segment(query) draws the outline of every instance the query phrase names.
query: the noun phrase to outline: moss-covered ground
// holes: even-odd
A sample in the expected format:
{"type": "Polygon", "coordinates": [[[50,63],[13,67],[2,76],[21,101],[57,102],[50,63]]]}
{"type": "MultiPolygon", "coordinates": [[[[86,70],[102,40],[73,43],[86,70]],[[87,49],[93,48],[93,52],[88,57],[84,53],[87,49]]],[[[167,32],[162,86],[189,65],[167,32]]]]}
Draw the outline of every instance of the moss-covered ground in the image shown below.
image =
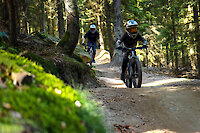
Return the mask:
{"type": "MultiPolygon", "coordinates": [[[[0,132],[4,132],[9,133],[26,131],[46,133],[91,133],[95,132],[97,133],[101,133],[105,132],[104,125],[103,125],[100,111],[95,103],[86,98],[87,93],[83,91],[77,89],[73,89],[70,85],[66,85],[66,83],[53,74],[60,70],[55,69],[53,63],[47,62],[39,58],[28,53],[25,57],[19,56],[19,53],[14,50],[16,49],[11,49],[11,54],[7,47],[6,50],[0,50],[0,124],[0,132]],[[31,56],[32,60],[39,60],[45,64],[51,64],[53,70],[49,69],[50,73],[48,71],[48,66],[43,68],[40,63],[34,62],[28,59],[27,57],[31,56]],[[26,76],[31,77],[31,82],[23,82],[26,76]],[[19,73],[26,73],[25,77],[20,77],[23,75],[13,76],[19,73]]],[[[80,66],[79,62],[77,60],[73,60],[78,66],[80,66]]],[[[86,67],[81,65],[82,72],[86,67]]],[[[70,59],[67,59],[69,63],[70,59]]]]}

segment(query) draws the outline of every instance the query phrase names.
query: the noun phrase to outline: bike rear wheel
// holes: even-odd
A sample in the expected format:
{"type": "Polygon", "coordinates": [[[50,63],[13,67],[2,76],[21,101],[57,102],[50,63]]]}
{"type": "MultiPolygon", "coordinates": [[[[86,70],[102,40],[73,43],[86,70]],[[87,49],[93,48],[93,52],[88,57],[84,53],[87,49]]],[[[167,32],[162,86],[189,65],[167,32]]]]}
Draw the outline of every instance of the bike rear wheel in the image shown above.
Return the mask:
{"type": "Polygon", "coordinates": [[[134,88],[140,88],[142,83],[142,70],[141,65],[139,59],[135,59],[132,65],[132,71],[133,69],[132,74],[132,82],[134,86],[134,88]]]}

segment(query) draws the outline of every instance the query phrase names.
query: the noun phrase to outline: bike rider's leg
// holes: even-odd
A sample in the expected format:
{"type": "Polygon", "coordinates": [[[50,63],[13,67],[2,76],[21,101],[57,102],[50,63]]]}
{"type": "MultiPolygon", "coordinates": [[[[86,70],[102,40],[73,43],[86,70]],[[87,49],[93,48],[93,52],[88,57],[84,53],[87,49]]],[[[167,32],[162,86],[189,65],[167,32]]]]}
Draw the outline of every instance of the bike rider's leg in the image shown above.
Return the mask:
{"type": "Polygon", "coordinates": [[[123,80],[124,82],[125,78],[125,73],[128,61],[128,51],[123,51],[123,60],[122,67],[121,80],[123,80]]]}
{"type": "Polygon", "coordinates": [[[96,47],[96,42],[94,42],[93,45],[92,49],[93,47],[93,63],[95,63],[96,48],[97,46],[96,47]]]}
{"type": "Polygon", "coordinates": [[[88,47],[87,52],[89,52],[91,46],[91,42],[89,41],[88,40],[87,45],[88,47]]]}

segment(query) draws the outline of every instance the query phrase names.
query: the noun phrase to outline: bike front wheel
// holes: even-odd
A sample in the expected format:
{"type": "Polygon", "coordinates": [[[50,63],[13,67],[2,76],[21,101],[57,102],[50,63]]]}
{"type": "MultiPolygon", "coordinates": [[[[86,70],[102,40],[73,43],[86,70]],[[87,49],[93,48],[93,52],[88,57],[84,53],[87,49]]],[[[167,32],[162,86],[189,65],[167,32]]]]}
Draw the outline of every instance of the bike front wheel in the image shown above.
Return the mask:
{"type": "Polygon", "coordinates": [[[128,62],[127,67],[125,73],[125,83],[128,88],[132,88],[132,82],[133,84],[132,79],[132,69],[131,62],[128,62]]]}
{"type": "Polygon", "coordinates": [[[139,59],[135,59],[132,65],[132,81],[135,89],[136,88],[140,88],[142,83],[142,70],[141,65],[139,59]]]}

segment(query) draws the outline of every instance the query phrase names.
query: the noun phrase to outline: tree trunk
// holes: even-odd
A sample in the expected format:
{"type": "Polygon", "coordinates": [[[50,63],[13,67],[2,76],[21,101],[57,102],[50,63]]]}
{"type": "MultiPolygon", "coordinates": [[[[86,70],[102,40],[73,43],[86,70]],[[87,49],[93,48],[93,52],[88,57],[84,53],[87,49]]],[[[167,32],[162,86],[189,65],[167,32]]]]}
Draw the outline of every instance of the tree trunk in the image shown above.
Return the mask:
{"type": "Polygon", "coordinates": [[[170,44],[170,56],[172,68],[174,68],[174,53],[172,49],[173,49],[173,47],[171,43],[170,44]]]}
{"type": "Polygon", "coordinates": [[[106,22],[106,39],[105,39],[107,44],[104,45],[108,45],[104,47],[108,50],[109,50],[110,54],[111,59],[114,53],[114,47],[113,43],[114,45],[114,40],[112,35],[113,33],[112,34],[111,23],[111,9],[110,11],[111,7],[108,0],[105,0],[105,8],[106,22]]]}
{"type": "Polygon", "coordinates": [[[169,65],[169,43],[167,43],[166,46],[166,57],[167,61],[166,64],[168,68],[169,65]]]}
{"type": "Polygon", "coordinates": [[[194,45],[194,41],[193,37],[191,37],[190,42],[190,54],[191,66],[192,70],[196,71],[196,68],[195,61],[196,63],[195,58],[194,45]]]}
{"type": "Polygon", "coordinates": [[[3,1],[2,0],[3,7],[2,18],[5,24],[6,20],[7,22],[9,18],[8,11],[7,2],[3,1]]]}
{"type": "MultiPolygon", "coordinates": [[[[53,17],[52,13],[53,15],[52,10],[50,7],[48,13],[49,21],[49,27],[48,28],[49,34],[53,35],[53,23],[52,18],[53,20],[52,15],[53,17]]],[[[50,4],[48,5],[50,6],[50,4]]]]}
{"type": "Polygon", "coordinates": [[[68,14],[67,17],[67,30],[64,35],[64,36],[59,43],[59,45],[63,46],[67,55],[72,56],[73,53],[75,49],[78,42],[80,30],[79,23],[79,16],[78,12],[77,1],[75,0],[65,0],[65,7],[68,14]]]}
{"type": "MultiPolygon", "coordinates": [[[[50,24],[51,21],[49,20],[51,19],[47,17],[47,33],[50,34],[51,34],[51,23],[50,24]]],[[[46,10],[46,16],[49,16],[50,14],[49,10],[47,9],[46,8],[47,12],[46,10]]],[[[49,5],[48,4],[48,6],[49,6],[49,5]]]]}
{"type": "Polygon", "coordinates": [[[100,44],[102,46],[101,49],[104,49],[104,46],[103,33],[101,21],[101,18],[100,14],[97,15],[98,21],[99,34],[100,44]]]}
{"type": "Polygon", "coordinates": [[[14,0],[15,12],[15,16],[16,22],[15,20],[16,25],[15,23],[16,27],[16,31],[17,35],[19,35],[21,30],[22,25],[23,25],[20,20],[21,13],[20,15],[21,11],[21,8],[20,1],[14,0]]]}
{"type": "Polygon", "coordinates": [[[41,0],[41,4],[42,12],[42,32],[45,33],[46,33],[45,22],[45,13],[44,0],[41,0]]]}
{"type": "Polygon", "coordinates": [[[15,11],[15,0],[7,0],[7,4],[9,17],[9,31],[10,45],[17,46],[17,38],[16,23],[16,19],[15,14],[16,16],[15,11]]]}
{"type": "Polygon", "coordinates": [[[27,16],[26,15],[28,7],[26,4],[23,4],[23,17],[22,20],[23,26],[22,30],[23,28],[23,33],[27,35],[28,34],[27,21],[27,16]]]}
{"type": "Polygon", "coordinates": [[[57,11],[58,17],[58,24],[59,38],[62,38],[65,32],[64,20],[63,15],[63,4],[62,6],[63,2],[61,0],[57,0],[57,7],[58,13],[57,11]]]}
{"type": "MultiPolygon", "coordinates": [[[[114,40],[115,42],[120,39],[121,39],[121,38],[123,34],[123,26],[122,19],[122,15],[121,10],[122,12],[121,4],[121,0],[115,0],[114,3],[114,40]]],[[[111,65],[116,65],[118,66],[122,64],[123,54],[122,56],[122,51],[120,50],[115,50],[114,55],[111,62],[113,64],[111,65]]]]}
{"type": "Polygon", "coordinates": [[[177,76],[178,72],[178,53],[177,46],[176,35],[175,22],[175,16],[173,12],[172,13],[172,20],[173,32],[173,36],[174,46],[175,44],[174,48],[175,62],[175,73],[177,76]]]}
{"type": "Polygon", "coordinates": [[[182,64],[183,68],[185,66],[187,66],[186,61],[186,53],[185,46],[183,44],[181,50],[182,48],[182,64]]]}
{"type": "Polygon", "coordinates": [[[51,15],[52,15],[51,18],[52,24],[52,28],[51,26],[52,30],[52,35],[55,36],[56,23],[55,21],[57,20],[54,18],[54,10],[51,15]]]}
{"type": "Polygon", "coordinates": [[[199,26],[198,11],[197,4],[198,3],[194,4],[193,8],[194,16],[195,30],[196,45],[197,51],[197,77],[200,78],[200,40],[199,36],[200,38],[199,26]]]}

